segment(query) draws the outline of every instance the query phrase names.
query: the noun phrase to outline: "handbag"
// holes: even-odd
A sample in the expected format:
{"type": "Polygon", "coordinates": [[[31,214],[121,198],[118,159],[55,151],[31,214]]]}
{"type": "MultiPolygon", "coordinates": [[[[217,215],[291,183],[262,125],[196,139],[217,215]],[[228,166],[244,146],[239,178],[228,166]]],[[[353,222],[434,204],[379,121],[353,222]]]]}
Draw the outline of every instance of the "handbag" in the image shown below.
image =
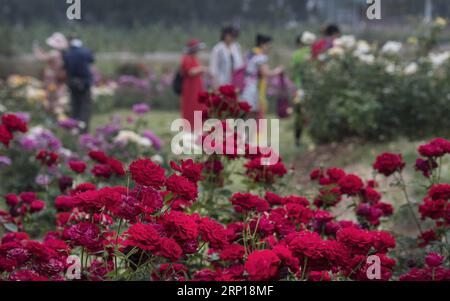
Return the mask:
{"type": "Polygon", "coordinates": [[[279,87],[278,91],[277,108],[277,114],[280,119],[284,119],[289,117],[290,116],[291,108],[290,101],[289,92],[287,88],[286,82],[284,74],[281,74],[279,78],[279,87]]]}

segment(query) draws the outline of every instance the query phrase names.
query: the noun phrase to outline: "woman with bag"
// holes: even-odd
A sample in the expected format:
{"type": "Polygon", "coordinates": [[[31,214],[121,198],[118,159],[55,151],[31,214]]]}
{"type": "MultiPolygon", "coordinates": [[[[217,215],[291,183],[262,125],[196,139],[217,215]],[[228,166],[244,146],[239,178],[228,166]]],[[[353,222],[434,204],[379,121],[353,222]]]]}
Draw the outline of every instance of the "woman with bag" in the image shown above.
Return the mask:
{"type": "Polygon", "coordinates": [[[198,58],[199,51],[205,48],[205,45],[198,40],[192,39],[186,44],[185,55],[182,57],[181,62],[180,73],[182,78],[181,103],[181,113],[182,117],[190,122],[191,128],[194,128],[194,115],[195,111],[201,111],[205,108],[198,100],[199,95],[204,89],[202,76],[208,69],[202,65],[198,58]]]}

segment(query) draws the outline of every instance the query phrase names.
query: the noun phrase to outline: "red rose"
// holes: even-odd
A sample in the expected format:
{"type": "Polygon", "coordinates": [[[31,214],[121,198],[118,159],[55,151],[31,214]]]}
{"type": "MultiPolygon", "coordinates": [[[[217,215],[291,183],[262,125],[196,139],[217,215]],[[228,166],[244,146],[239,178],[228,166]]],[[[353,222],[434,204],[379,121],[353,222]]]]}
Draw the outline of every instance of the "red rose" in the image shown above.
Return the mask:
{"type": "Polygon", "coordinates": [[[322,170],[319,168],[317,168],[313,170],[310,174],[310,179],[314,181],[317,180],[319,180],[323,175],[322,170]]]}
{"type": "Polygon", "coordinates": [[[270,192],[266,192],[265,197],[265,198],[269,204],[273,206],[278,205],[282,205],[284,202],[283,198],[274,193],[270,192]]]}
{"type": "Polygon", "coordinates": [[[416,171],[418,171],[422,172],[423,176],[427,178],[430,178],[431,175],[433,170],[437,169],[439,167],[436,161],[437,160],[435,160],[431,158],[426,160],[420,158],[416,160],[415,167],[416,171]]]}
{"type": "Polygon", "coordinates": [[[57,210],[62,211],[66,211],[70,210],[75,206],[74,201],[75,200],[71,197],[65,196],[58,196],[55,201],[55,206],[57,210]]]}
{"type": "Polygon", "coordinates": [[[153,214],[158,211],[162,209],[163,205],[163,197],[159,191],[153,188],[149,187],[139,187],[137,190],[133,191],[133,195],[138,199],[140,203],[139,206],[141,207],[142,211],[148,214],[153,214]]]}
{"type": "Polygon", "coordinates": [[[249,281],[265,281],[274,280],[277,278],[279,269],[280,262],[281,262],[277,255],[271,250],[263,250],[261,251],[256,251],[250,254],[245,265],[245,269],[249,276],[249,281]]]}
{"type": "Polygon", "coordinates": [[[40,200],[35,200],[37,201],[33,201],[30,205],[30,209],[31,213],[34,213],[42,211],[45,207],[45,202],[40,200]]]}
{"type": "Polygon", "coordinates": [[[420,146],[418,150],[420,154],[424,157],[431,158],[436,158],[444,156],[446,154],[450,154],[450,141],[447,140],[442,138],[433,139],[430,143],[420,146]]]}
{"type": "Polygon", "coordinates": [[[199,235],[198,226],[196,222],[193,217],[181,212],[175,211],[171,211],[171,212],[162,216],[161,220],[165,230],[169,237],[175,238],[179,242],[188,242],[192,241],[197,240],[199,235]]]}
{"type": "Polygon", "coordinates": [[[120,201],[109,207],[108,209],[116,216],[123,219],[130,220],[130,221],[134,219],[143,212],[139,202],[136,198],[130,195],[121,195],[121,197],[120,201]]]}
{"type": "Polygon", "coordinates": [[[105,205],[100,196],[98,191],[90,191],[92,190],[84,192],[78,194],[74,197],[73,198],[73,202],[75,206],[82,210],[86,212],[97,211],[101,210],[105,205]]]}
{"type": "Polygon", "coordinates": [[[27,124],[15,115],[11,114],[5,114],[1,117],[3,125],[11,132],[19,131],[23,133],[27,132],[27,124]]]}
{"type": "Polygon", "coordinates": [[[221,260],[228,261],[236,261],[241,260],[244,258],[245,252],[245,248],[241,245],[237,244],[233,244],[224,248],[222,252],[219,255],[221,260]]]}
{"type": "Polygon", "coordinates": [[[426,264],[431,268],[436,268],[442,266],[442,265],[444,262],[445,257],[440,255],[437,253],[429,253],[425,259],[426,264]]]}
{"type": "Polygon", "coordinates": [[[57,154],[53,152],[49,152],[45,150],[41,150],[36,157],[37,161],[41,161],[42,165],[51,166],[55,165],[56,164],[59,157],[58,154],[57,154]]]}
{"type": "Polygon", "coordinates": [[[111,157],[107,159],[107,164],[111,169],[114,174],[119,177],[122,177],[126,175],[126,172],[124,168],[123,163],[118,160],[114,158],[111,157]]]}
{"type": "Polygon", "coordinates": [[[92,174],[96,177],[100,177],[106,179],[110,179],[112,175],[112,171],[113,172],[110,166],[109,165],[101,164],[96,164],[91,171],[92,174]]]}
{"type": "Polygon", "coordinates": [[[198,196],[197,185],[190,181],[186,178],[182,176],[174,175],[171,176],[171,177],[167,179],[166,185],[167,189],[179,197],[191,201],[195,200],[198,196]]]}
{"type": "Polygon", "coordinates": [[[89,222],[82,222],[65,229],[63,233],[64,239],[70,240],[70,243],[76,246],[82,246],[93,252],[97,252],[103,249],[103,239],[101,235],[100,230],[96,225],[89,222]]]}
{"type": "Polygon", "coordinates": [[[87,167],[87,165],[85,162],[81,161],[77,161],[73,160],[75,161],[70,161],[68,164],[70,169],[75,172],[80,174],[84,173],[87,167]]]}
{"type": "Polygon", "coordinates": [[[159,255],[168,259],[172,261],[175,261],[179,259],[183,254],[181,247],[178,245],[176,241],[170,238],[165,238],[165,237],[161,239],[160,244],[160,250],[159,255]]]}
{"type": "Polygon", "coordinates": [[[17,206],[19,203],[19,198],[14,194],[8,194],[6,195],[5,196],[5,200],[7,205],[12,208],[17,206]]]}
{"type": "Polygon", "coordinates": [[[247,194],[237,193],[232,196],[231,201],[237,213],[243,213],[253,211],[261,212],[261,213],[269,210],[269,204],[264,200],[259,197],[251,194],[247,194]]]}
{"type": "Polygon", "coordinates": [[[127,238],[123,243],[124,247],[125,246],[137,247],[142,250],[154,252],[159,250],[160,248],[161,237],[157,230],[152,226],[139,223],[130,227],[126,233],[127,238]]]}
{"type": "Polygon", "coordinates": [[[383,254],[387,253],[389,249],[393,249],[396,245],[396,241],[394,237],[389,233],[384,231],[373,231],[375,232],[371,232],[373,247],[376,251],[377,253],[381,253],[383,254]]]}
{"type": "Polygon", "coordinates": [[[104,152],[100,151],[90,151],[88,155],[89,155],[90,158],[100,164],[106,164],[108,160],[108,158],[106,154],[104,152]]]}
{"type": "Polygon", "coordinates": [[[430,244],[430,243],[438,240],[438,237],[435,231],[433,230],[428,230],[430,231],[426,231],[421,234],[420,239],[419,245],[422,249],[423,248],[430,244]]]}
{"type": "Polygon", "coordinates": [[[36,193],[32,192],[22,192],[19,196],[20,199],[24,202],[28,204],[30,204],[34,201],[37,200],[37,196],[36,193]]]}
{"type": "Polygon", "coordinates": [[[199,225],[199,230],[202,240],[209,243],[212,248],[218,249],[222,249],[227,242],[227,235],[224,226],[213,220],[209,218],[201,218],[199,225]]]}
{"type": "Polygon", "coordinates": [[[138,184],[144,186],[149,186],[154,188],[159,189],[164,185],[165,181],[165,172],[163,168],[148,159],[142,159],[132,163],[129,168],[131,173],[132,179],[138,184]]]}
{"type": "Polygon", "coordinates": [[[399,154],[385,153],[377,157],[376,161],[373,166],[373,168],[381,174],[385,175],[387,178],[396,172],[401,172],[405,166],[406,165],[404,161],[403,160],[402,155],[399,154]]]}
{"type": "Polygon", "coordinates": [[[428,194],[431,199],[435,200],[441,199],[446,200],[450,200],[450,184],[438,184],[436,185],[435,185],[430,189],[428,194]]]}
{"type": "Polygon", "coordinates": [[[365,230],[362,230],[352,227],[340,229],[337,233],[337,240],[341,243],[348,247],[355,254],[364,255],[368,254],[369,251],[372,246],[372,236],[370,232],[365,230]]]}
{"type": "Polygon", "coordinates": [[[342,178],[346,175],[345,171],[341,169],[337,168],[331,168],[327,170],[327,174],[329,178],[332,183],[336,183],[342,178]]]}
{"type": "Polygon", "coordinates": [[[347,175],[339,180],[338,184],[342,193],[351,196],[357,195],[363,189],[364,185],[363,181],[358,176],[350,174],[351,175],[347,175]]]}
{"type": "Polygon", "coordinates": [[[9,144],[10,142],[13,138],[13,136],[6,127],[7,126],[1,125],[0,126],[0,141],[5,147],[9,147],[9,144]]]}
{"type": "Polygon", "coordinates": [[[195,183],[201,180],[203,176],[201,176],[203,168],[203,164],[201,163],[196,164],[192,159],[187,160],[181,161],[181,166],[177,165],[173,160],[170,164],[171,168],[176,171],[180,172],[183,176],[187,178],[191,181],[195,183]]]}
{"type": "Polygon", "coordinates": [[[237,97],[236,88],[232,85],[226,85],[219,87],[219,93],[220,93],[224,96],[232,99],[236,99],[237,97]]]}

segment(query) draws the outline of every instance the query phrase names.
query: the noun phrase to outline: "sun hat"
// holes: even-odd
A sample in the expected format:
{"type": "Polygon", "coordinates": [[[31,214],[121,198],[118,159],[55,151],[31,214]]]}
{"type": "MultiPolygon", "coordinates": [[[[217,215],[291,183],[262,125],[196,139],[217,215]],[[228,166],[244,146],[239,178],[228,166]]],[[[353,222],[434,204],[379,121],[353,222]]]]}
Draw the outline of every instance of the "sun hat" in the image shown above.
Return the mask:
{"type": "Polygon", "coordinates": [[[58,32],[54,32],[46,41],[47,45],[55,49],[60,50],[66,49],[68,46],[68,42],[67,40],[63,34],[58,32]]]}
{"type": "Polygon", "coordinates": [[[185,46],[185,52],[189,52],[188,53],[200,50],[205,49],[206,45],[204,43],[197,39],[192,39],[188,41],[185,46]]]}

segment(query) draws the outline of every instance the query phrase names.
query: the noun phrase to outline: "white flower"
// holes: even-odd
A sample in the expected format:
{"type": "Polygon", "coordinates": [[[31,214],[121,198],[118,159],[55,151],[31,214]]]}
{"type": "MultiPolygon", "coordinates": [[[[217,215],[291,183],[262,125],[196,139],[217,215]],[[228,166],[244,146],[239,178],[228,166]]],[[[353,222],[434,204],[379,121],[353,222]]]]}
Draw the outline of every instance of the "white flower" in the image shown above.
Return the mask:
{"type": "Polygon", "coordinates": [[[435,68],[439,67],[440,66],[446,62],[450,57],[450,51],[445,51],[447,52],[437,53],[430,53],[429,55],[429,59],[435,68]]]}
{"type": "Polygon", "coordinates": [[[310,32],[306,31],[302,34],[301,41],[302,43],[306,45],[311,45],[315,42],[316,38],[316,35],[310,32]]]}
{"type": "Polygon", "coordinates": [[[362,54],[357,54],[355,55],[360,61],[370,65],[374,63],[375,61],[375,56],[371,54],[366,54],[360,53],[362,54]]]}
{"type": "Polygon", "coordinates": [[[164,162],[164,160],[162,156],[158,154],[157,154],[153,156],[152,155],[151,159],[153,162],[159,164],[163,164],[164,162]]]}
{"type": "Polygon", "coordinates": [[[118,135],[114,140],[115,141],[113,142],[126,144],[130,143],[134,143],[140,146],[145,147],[150,147],[152,146],[152,142],[147,138],[139,136],[137,133],[130,131],[123,130],[125,131],[120,131],[118,135]]]}
{"type": "Polygon", "coordinates": [[[172,143],[172,152],[175,154],[179,154],[192,155],[198,153],[203,153],[203,149],[202,146],[197,143],[195,143],[199,140],[199,136],[189,132],[185,132],[180,139],[181,142],[182,140],[182,144],[172,143]]]}
{"type": "Polygon", "coordinates": [[[334,47],[328,50],[328,54],[332,57],[341,57],[345,54],[345,50],[343,48],[336,46],[334,46],[334,47]]]}
{"type": "Polygon", "coordinates": [[[407,66],[405,67],[404,72],[406,75],[410,75],[415,74],[418,70],[418,64],[414,62],[411,63],[407,66]]]}
{"type": "Polygon", "coordinates": [[[334,46],[336,47],[340,47],[346,49],[351,49],[355,47],[356,45],[356,39],[354,36],[350,35],[345,35],[341,37],[334,40],[334,46]]]}
{"type": "Polygon", "coordinates": [[[365,54],[369,53],[371,51],[371,47],[368,42],[363,40],[359,40],[357,43],[356,47],[355,52],[356,55],[365,54]]]}
{"type": "Polygon", "coordinates": [[[392,64],[388,64],[386,67],[385,71],[390,74],[394,74],[396,71],[396,65],[391,63],[392,64]]]}
{"type": "Polygon", "coordinates": [[[394,41],[388,41],[383,47],[381,50],[382,53],[390,55],[398,54],[402,48],[403,47],[402,43],[394,41]]]}

